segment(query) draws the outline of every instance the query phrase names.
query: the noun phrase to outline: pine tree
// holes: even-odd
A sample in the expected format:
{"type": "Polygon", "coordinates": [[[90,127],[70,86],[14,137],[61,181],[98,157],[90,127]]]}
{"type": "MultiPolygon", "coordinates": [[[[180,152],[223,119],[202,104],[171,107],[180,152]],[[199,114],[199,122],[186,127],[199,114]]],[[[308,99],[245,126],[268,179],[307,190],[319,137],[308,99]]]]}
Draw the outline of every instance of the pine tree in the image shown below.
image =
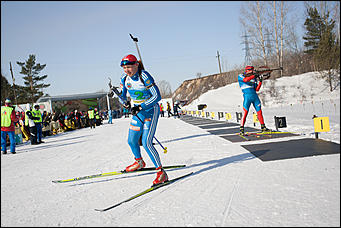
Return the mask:
{"type": "Polygon", "coordinates": [[[340,78],[336,78],[335,74],[337,74],[336,70],[340,68],[340,44],[336,40],[336,36],[329,27],[323,34],[320,41],[317,49],[314,54],[314,60],[320,73],[322,77],[326,79],[330,87],[330,91],[333,91],[333,82],[335,79],[337,84],[340,80],[340,78]]]}
{"type": "Polygon", "coordinates": [[[32,104],[36,102],[40,97],[44,95],[42,91],[43,88],[46,88],[50,86],[50,84],[38,83],[40,82],[45,79],[46,79],[48,75],[39,76],[40,71],[44,69],[46,66],[46,64],[41,65],[40,63],[36,63],[36,59],[35,55],[31,54],[26,62],[21,62],[17,61],[17,65],[21,66],[21,70],[20,74],[26,75],[24,76],[23,77],[25,86],[25,90],[30,94],[29,96],[29,100],[32,104]]]}
{"type": "Polygon", "coordinates": [[[324,28],[323,21],[316,8],[311,8],[311,7],[307,9],[308,17],[305,21],[304,26],[305,24],[306,33],[304,37],[302,38],[305,40],[304,45],[307,49],[306,48],[305,53],[309,54],[313,54],[314,52],[318,47],[318,45],[321,39],[324,28]]]}
{"type": "MultiPolygon", "coordinates": [[[[14,105],[15,98],[14,93],[14,89],[13,87],[3,75],[1,72],[1,104],[4,104],[6,98],[9,98],[13,103],[14,105]]],[[[25,90],[25,87],[19,85],[15,85],[16,92],[16,96],[18,104],[29,103],[30,101],[28,98],[29,94],[28,96],[27,90],[25,90]]]]}
{"type": "Polygon", "coordinates": [[[330,87],[330,91],[333,91],[332,83],[334,75],[336,70],[340,68],[340,47],[339,43],[336,39],[336,36],[334,32],[335,20],[329,18],[329,12],[327,11],[323,19],[316,8],[308,8],[308,17],[305,22],[307,32],[305,37],[302,38],[306,40],[304,46],[308,49],[304,52],[312,56],[313,62],[315,69],[319,71],[321,76],[326,79],[330,87]]]}
{"type": "Polygon", "coordinates": [[[1,103],[2,105],[6,103],[5,102],[6,98],[8,98],[12,100],[14,97],[13,93],[10,91],[12,91],[12,87],[8,81],[3,75],[1,71],[1,103]]]}

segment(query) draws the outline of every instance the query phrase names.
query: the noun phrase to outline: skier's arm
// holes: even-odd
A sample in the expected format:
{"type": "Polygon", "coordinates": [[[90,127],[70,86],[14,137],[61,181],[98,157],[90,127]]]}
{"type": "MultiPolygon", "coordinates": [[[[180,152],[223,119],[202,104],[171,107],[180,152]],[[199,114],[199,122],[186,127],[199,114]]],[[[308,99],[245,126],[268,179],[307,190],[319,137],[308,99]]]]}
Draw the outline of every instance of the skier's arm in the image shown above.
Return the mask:
{"type": "Polygon", "coordinates": [[[147,88],[151,93],[152,95],[148,100],[143,103],[141,103],[141,108],[144,109],[148,109],[154,105],[156,103],[161,100],[161,95],[158,86],[154,83],[154,79],[152,77],[148,72],[144,71],[143,71],[141,75],[142,75],[142,79],[144,80],[144,83],[147,88]]]}
{"type": "Polygon", "coordinates": [[[260,80],[256,88],[257,93],[260,89],[262,84],[262,83],[260,80]]]}
{"type": "Polygon", "coordinates": [[[245,76],[243,79],[244,82],[248,82],[256,77],[255,73],[254,75],[249,76],[245,76]]]}
{"type": "Polygon", "coordinates": [[[258,92],[259,91],[262,84],[263,76],[264,75],[259,75],[261,76],[258,76],[259,81],[257,85],[255,90],[258,92]]]}
{"type": "Polygon", "coordinates": [[[124,106],[128,106],[127,93],[127,89],[125,85],[125,77],[127,77],[126,75],[122,77],[121,80],[120,87],[122,90],[121,96],[118,96],[119,100],[120,103],[124,106]]]}

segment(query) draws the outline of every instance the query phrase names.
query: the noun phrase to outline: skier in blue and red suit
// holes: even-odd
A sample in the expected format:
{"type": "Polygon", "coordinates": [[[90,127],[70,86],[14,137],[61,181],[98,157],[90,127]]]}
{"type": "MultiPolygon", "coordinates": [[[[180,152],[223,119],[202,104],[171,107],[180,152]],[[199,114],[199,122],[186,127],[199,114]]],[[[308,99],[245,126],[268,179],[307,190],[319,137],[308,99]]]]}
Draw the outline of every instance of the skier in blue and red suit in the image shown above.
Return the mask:
{"type": "Polygon", "coordinates": [[[262,86],[263,75],[259,75],[254,71],[254,67],[252,66],[246,66],[245,68],[245,72],[241,74],[238,75],[238,79],[239,85],[242,90],[244,99],[243,104],[243,108],[244,114],[241,123],[240,130],[240,134],[244,134],[244,126],[249,109],[252,103],[257,113],[257,115],[258,119],[261,124],[261,128],[262,132],[269,131],[269,129],[265,127],[264,119],[262,114],[261,103],[259,98],[256,92],[260,91],[261,84],[262,86]]]}
{"type": "Polygon", "coordinates": [[[129,93],[131,100],[131,112],[133,116],[129,129],[128,143],[135,157],[135,162],[124,170],[127,172],[131,172],[145,167],[145,163],[142,158],[139,143],[140,138],[142,135],[142,144],[156,168],[157,172],[157,176],[153,183],[155,185],[168,181],[168,177],[162,166],[159,155],[152,142],[156,129],[158,121],[160,110],[158,103],[161,99],[160,91],[155,83],[153,78],[147,71],[143,70],[135,55],[129,54],[123,58],[120,65],[123,69],[124,73],[121,78],[120,88],[122,88],[122,92],[120,101],[126,108],[130,108],[130,104],[127,104],[127,92],[129,93]]]}

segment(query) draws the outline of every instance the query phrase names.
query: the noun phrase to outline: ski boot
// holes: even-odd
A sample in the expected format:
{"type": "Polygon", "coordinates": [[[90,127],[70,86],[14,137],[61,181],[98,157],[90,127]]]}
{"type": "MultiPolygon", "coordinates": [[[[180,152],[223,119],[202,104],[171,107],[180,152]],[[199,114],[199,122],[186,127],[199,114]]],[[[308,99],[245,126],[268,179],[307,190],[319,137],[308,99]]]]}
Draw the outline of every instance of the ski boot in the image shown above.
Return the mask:
{"type": "Polygon", "coordinates": [[[135,158],[136,161],[131,165],[127,167],[126,166],[125,172],[131,172],[141,169],[145,167],[145,163],[142,158],[137,158],[137,159],[135,158]]]}
{"type": "Polygon", "coordinates": [[[244,131],[244,126],[240,126],[240,135],[244,135],[245,134],[244,131]]]}
{"type": "Polygon", "coordinates": [[[155,170],[160,170],[157,172],[157,176],[156,178],[153,182],[153,186],[163,183],[167,181],[168,181],[168,176],[162,167],[160,167],[155,170]]]}
{"type": "Polygon", "coordinates": [[[270,132],[271,130],[266,127],[265,124],[261,124],[261,131],[264,132],[270,132]]]}

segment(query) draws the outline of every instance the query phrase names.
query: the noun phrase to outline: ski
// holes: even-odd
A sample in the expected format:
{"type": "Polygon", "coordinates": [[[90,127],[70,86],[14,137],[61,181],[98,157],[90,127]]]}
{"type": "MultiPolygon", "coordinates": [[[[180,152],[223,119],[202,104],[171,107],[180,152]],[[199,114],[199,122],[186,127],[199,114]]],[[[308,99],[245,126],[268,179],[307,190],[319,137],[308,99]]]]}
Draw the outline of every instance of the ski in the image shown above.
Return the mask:
{"type": "Polygon", "coordinates": [[[247,141],[250,141],[250,139],[246,137],[246,136],[239,133],[236,134],[239,135],[239,136],[247,141]]]}
{"type": "MultiPolygon", "coordinates": [[[[82,180],[95,178],[109,176],[125,174],[140,172],[147,171],[151,171],[155,170],[155,167],[148,167],[146,168],[142,168],[142,169],[131,172],[121,171],[115,171],[106,173],[102,173],[91,175],[79,177],[72,178],[68,179],[60,180],[54,180],[51,182],[56,183],[64,183],[69,182],[82,180]]],[[[179,168],[185,167],[187,165],[174,165],[172,166],[163,166],[164,169],[168,169],[179,168]]]]}
{"type": "Polygon", "coordinates": [[[254,135],[264,135],[279,134],[295,134],[295,132],[287,132],[273,131],[270,131],[266,132],[248,132],[245,134],[254,135]]]}
{"type": "Polygon", "coordinates": [[[185,175],[175,178],[163,183],[156,185],[154,185],[139,193],[131,197],[116,204],[103,209],[96,209],[94,210],[102,212],[107,211],[116,207],[126,202],[130,201],[139,197],[145,195],[145,194],[160,188],[175,182],[176,181],[186,177],[194,173],[192,172],[185,175]]]}
{"type": "Polygon", "coordinates": [[[261,134],[253,132],[254,133],[248,133],[248,132],[244,134],[247,136],[252,136],[257,138],[261,138],[261,136],[263,137],[267,136],[266,137],[272,138],[272,135],[270,134],[261,134]]]}

